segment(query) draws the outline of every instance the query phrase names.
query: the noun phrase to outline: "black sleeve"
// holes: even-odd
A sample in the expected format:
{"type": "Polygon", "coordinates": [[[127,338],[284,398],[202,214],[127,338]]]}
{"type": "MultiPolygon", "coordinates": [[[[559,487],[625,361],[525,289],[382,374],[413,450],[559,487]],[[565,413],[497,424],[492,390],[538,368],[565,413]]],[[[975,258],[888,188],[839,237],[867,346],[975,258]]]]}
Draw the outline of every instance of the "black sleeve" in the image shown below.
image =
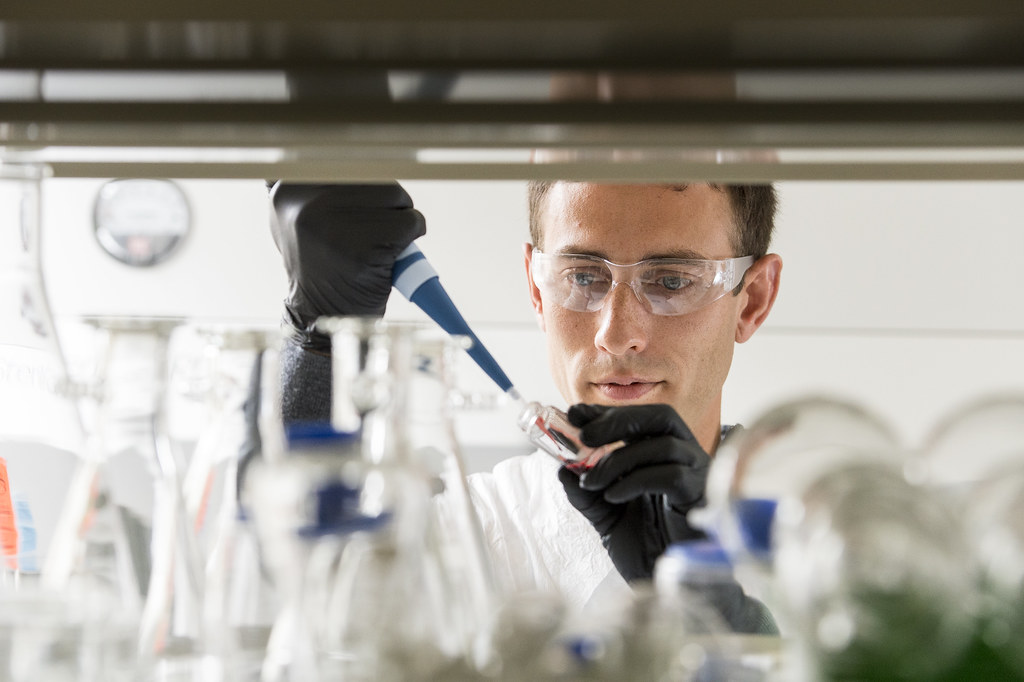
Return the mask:
{"type": "Polygon", "coordinates": [[[331,366],[331,355],[303,349],[296,340],[288,338],[283,343],[280,360],[282,399],[282,417],[285,425],[297,422],[329,422],[331,418],[332,391],[331,386],[332,371],[331,366]]]}
{"type": "Polygon", "coordinates": [[[706,586],[706,591],[702,596],[717,610],[732,630],[737,633],[775,635],[779,634],[778,627],[769,609],[760,601],[746,594],[737,582],[706,586]]]}

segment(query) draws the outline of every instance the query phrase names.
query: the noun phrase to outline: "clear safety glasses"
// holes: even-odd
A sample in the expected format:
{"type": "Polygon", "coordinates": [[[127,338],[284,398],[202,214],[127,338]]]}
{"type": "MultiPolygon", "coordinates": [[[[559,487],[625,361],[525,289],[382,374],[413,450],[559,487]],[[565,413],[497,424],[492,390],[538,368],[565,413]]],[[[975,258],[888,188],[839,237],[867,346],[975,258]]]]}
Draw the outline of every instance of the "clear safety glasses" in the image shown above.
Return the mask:
{"type": "Polygon", "coordinates": [[[532,278],[545,297],[567,309],[580,312],[592,312],[600,310],[606,297],[617,284],[626,283],[649,312],[658,315],[674,316],[694,312],[714,302],[736,287],[755,259],[751,256],[720,260],[701,260],[661,258],[650,259],[627,265],[618,264],[595,256],[571,254],[545,254],[535,248],[532,253],[532,278]]]}

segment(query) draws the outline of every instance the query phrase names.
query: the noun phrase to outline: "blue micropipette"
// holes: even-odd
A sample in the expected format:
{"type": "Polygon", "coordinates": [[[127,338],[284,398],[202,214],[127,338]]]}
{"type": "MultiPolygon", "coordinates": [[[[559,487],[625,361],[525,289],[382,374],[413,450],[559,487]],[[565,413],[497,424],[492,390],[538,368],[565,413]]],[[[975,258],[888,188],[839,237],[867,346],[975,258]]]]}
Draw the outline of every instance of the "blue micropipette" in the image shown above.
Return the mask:
{"type": "Polygon", "coordinates": [[[566,466],[588,468],[599,458],[623,445],[623,440],[597,448],[587,448],[578,439],[578,429],[570,424],[562,412],[535,402],[527,403],[495,360],[472,331],[441,284],[437,273],[416,245],[412,244],[398,256],[393,269],[393,285],[409,300],[420,308],[449,334],[467,336],[473,343],[466,351],[483,370],[521,409],[517,422],[533,443],[566,466]]]}
{"type": "Polygon", "coordinates": [[[517,401],[522,401],[521,397],[506,374],[473,332],[439,281],[439,276],[417,245],[412,244],[398,256],[393,269],[393,286],[410,301],[421,309],[449,334],[466,336],[473,342],[467,352],[480,367],[504,392],[517,401]]]}

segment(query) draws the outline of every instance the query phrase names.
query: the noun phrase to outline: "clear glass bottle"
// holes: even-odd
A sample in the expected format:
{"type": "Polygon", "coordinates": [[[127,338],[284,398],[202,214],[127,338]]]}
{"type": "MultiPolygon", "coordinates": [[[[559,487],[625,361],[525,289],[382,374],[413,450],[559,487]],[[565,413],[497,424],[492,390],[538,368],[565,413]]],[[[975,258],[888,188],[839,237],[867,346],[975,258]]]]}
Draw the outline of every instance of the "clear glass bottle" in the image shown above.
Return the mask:
{"type": "Polygon", "coordinates": [[[563,464],[578,472],[594,466],[602,457],[624,445],[624,441],[618,441],[593,448],[586,446],[579,438],[579,428],[572,425],[564,411],[550,405],[543,405],[535,401],[522,403],[517,423],[533,444],[563,464]]]}
{"type": "Polygon", "coordinates": [[[319,637],[325,617],[333,567],[344,542],[350,534],[374,529],[388,521],[387,516],[371,517],[363,515],[358,503],[363,471],[358,434],[338,432],[326,424],[304,424],[288,428],[288,448],[277,456],[266,456],[252,464],[243,492],[244,509],[252,511],[262,562],[268,568],[278,605],[258,678],[264,682],[313,681],[325,678],[319,637]]]}
{"type": "MultiPolygon", "coordinates": [[[[671,544],[655,564],[653,587],[661,609],[668,614],[662,617],[675,624],[676,644],[662,644],[681,653],[675,657],[679,662],[687,661],[695,679],[758,679],[754,667],[744,660],[743,644],[734,634],[739,623],[747,624],[748,618],[740,607],[739,592],[731,559],[719,545],[707,539],[671,544]]],[[[778,660],[778,647],[773,652],[778,660]]]]}
{"type": "Polygon", "coordinates": [[[495,614],[503,598],[497,588],[481,525],[473,505],[467,482],[465,461],[456,430],[456,401],[461,398],[456,387],[456,354],[463,352],[470,341],[462,337],[452,337],[428,328],[413,331],[412,361],[409,376],[410,387],[406,409],[406,420],[411,432],[410,443],[415,458],[426,467],[428,476],[435,481],[432,508],[442,569],[447,581],[449,615],[445,616],[461,638],[460,651],[470,669],[484,671],[494,664],[495,652],[491,650],[495,614]]]}

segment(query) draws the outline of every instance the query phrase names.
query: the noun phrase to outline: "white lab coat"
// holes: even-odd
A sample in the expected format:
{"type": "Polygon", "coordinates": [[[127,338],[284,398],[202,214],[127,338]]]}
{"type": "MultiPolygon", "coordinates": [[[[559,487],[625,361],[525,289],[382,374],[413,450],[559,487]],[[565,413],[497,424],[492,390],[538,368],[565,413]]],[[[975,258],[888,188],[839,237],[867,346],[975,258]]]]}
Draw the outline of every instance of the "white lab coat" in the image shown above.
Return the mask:
{"type": "Polygon", "coordinates": [[[613,565],[594,528],[568,501],[557,475],[559,462],[538,450],[530,455],[512,457],[497,464],[491,472],[473,474],[468,477],[471,497],[483,529],[499,586],[512,592],[534,591],[557,592],[571,610],[582,610],[587,604],[629,592],[629,587],[613,565]]]}

